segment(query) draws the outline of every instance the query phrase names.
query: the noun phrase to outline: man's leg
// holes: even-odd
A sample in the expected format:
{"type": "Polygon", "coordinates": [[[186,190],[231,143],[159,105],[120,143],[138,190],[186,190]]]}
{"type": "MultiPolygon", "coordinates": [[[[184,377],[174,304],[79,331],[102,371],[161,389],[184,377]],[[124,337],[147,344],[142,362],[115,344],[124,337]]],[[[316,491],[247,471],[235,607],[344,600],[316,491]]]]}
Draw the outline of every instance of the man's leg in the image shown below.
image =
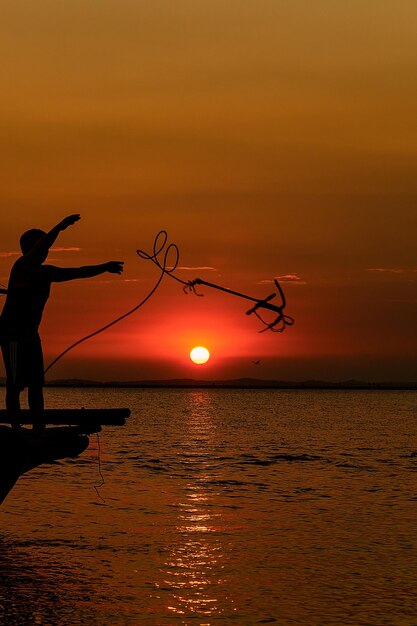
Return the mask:
{"type": "Polygon", "coordinates": [[[6,373],[6,396],[5,401],[7,410],[13,427],[20,427],[19,423],[14,421],[14,419],[20,411],[20,393],[21,389],[16,380],[16,365],[17,343],[7,340],[1,343],[1,347],[6,373]]]}
{"type": "MultiPolygon", "coordinates": [[[[26,379],[28,383],[28,399],[29,409],[35,413],[41,413],[44,409],[44,398],[43,394],[44,378],[44,369],[42,347],[39,335],[35,335],[26,345],[26,355],[27,359],[26,364],[26,379]]],[[[40,430],[45,428],[44,424],[39,423],[33,425],[33,430],[40,430]]]]}
{"type": "MultiPolygon", "coordinates": [[[[28,399],[29,409],[35,413],[41,412],[44,408],[44,404],[43,387],[41,386],[30,385],[28,388],[28,399]]],[[[39,423],[33,425],[33,430],[43,430],[46,425],[39,423]]]]}
{"type": "Polygon", "coordinates": [[[20,409],[20,388],[16,385],[11,384],[7,384],[6,389],[6,408],[8,412],[13,428],[20,428],[20,425],[18,421],[18,416],[20,409]]]}
{"type": "Polygon", "coordinates": [[[11,413],[16,413],[20,411],[20,391],[19,387],[15,385],[7,384],[6,391],[6,409],[11,413]]]}
{"type": "Polygon", "coordinates": [[[42,386],[34,386],[30,385],[28,388],[28,399],[29,409],[34,412],[39,412],[43,411],[44,407],[44,401],[43,390],[42,386]]]}

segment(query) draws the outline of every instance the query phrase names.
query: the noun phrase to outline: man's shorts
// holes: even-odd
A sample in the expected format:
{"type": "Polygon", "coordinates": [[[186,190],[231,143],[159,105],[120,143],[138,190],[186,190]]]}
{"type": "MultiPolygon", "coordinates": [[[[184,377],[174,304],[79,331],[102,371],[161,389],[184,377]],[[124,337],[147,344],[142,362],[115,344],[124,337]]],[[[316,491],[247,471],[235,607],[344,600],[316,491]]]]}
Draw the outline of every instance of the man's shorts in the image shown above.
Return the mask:
{"type": "Polygon", "coordinates": [[[22,338],[14,340],[3,338],[1,345],[6,372],[7,381],[7,385],[17,386],[21,389],[30,386],[44,386],[44,365],[42,347],[39,335],[28,338],[22,338]]]}

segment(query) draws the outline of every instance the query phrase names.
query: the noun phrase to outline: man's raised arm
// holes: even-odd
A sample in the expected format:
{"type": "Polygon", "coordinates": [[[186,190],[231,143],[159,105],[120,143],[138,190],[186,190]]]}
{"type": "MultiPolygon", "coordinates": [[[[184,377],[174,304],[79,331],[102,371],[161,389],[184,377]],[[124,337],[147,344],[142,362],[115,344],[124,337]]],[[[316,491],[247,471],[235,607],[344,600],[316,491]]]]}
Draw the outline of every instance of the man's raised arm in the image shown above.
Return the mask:
{"type": "Polygon", "coordinates": [[[63,282],[77,279],[94,277],[106,272],[120,274],[123,272],[123,267],[124,263],[121,261],[111,261],[103,264],[91,266],[84,266],[77,268],[61,268],[53,266],[43,266],[48,273],[49,279],[53,282],[63,282]]]}
{"type": "Polygon", "coordinates": [[[66,217],[62,220],[48,232],[39,239],[30,251],[23,256],[29,261],[43,263],[50,248],[54,243],[60,232],[77,222],[80,218],[80,214],[74,214],[66,217]]]}

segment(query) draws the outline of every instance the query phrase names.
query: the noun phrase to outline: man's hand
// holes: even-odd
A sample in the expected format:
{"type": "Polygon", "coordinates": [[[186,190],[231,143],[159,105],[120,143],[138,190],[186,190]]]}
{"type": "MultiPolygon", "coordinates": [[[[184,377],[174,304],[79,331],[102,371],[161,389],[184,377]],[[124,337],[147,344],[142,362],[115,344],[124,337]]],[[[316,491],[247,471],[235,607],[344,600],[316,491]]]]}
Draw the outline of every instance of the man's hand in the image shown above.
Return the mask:
{"type": "Polygon", "coordinates": [[[118,261],[111,261],[105,264],[105,271],[109,272],[110,273],[115,273],[120,274],[122,273],[124,268],[123,269],[124,262],[118,261]]]}
{"type": "Polygon", "coordinates": [[[75,214],[68,216],[65,218],[58,224],[59,230],[64,230],[75,223],[79,220],[80,220],[80,214],[75,214]]]}

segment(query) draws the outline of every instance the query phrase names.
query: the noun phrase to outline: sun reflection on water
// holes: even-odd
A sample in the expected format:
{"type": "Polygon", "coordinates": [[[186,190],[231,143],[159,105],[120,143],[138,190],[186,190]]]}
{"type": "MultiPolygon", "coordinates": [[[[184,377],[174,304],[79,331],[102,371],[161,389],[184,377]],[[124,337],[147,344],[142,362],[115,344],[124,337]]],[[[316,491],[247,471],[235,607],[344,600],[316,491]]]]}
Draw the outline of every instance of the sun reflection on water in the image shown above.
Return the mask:
{"type": "Polygon", "coordinates": [[[208,499],[199,487],[194,487],[192,492],[187,495],[188,502],[180,503],[176,533],[179,542],[173,546],[165,563],[166,575],[163,584],[169,587],[172,591],[172,598],[168,610],[177,615],[197,614],[210,616],[222,614],[221,607],[218,601],[217,588],[225,581],[221,578],[223,550],[222,545],[216,534],[216,528],[212,517],[205,507],[208,499]]]}
{"type": "Polygon", "coordinates": [[[211,401],[210,394],[201,390],[192,390],[189,396],[189,411],[184,426],[184,441],[187,448],[188,462],[196,468],[196,474],[193,481],[187,481],[184,491],[184,500],[176,504],[177,513],[172,546],[164,565],[164,578],[160,584],[171,591],[167,610],[176,616],[217,617],[224,614],[226,608],[223,588],[225,581],[222,575],[223,570],[224,550],[223,541],[220,530],[222,525],[221,512],[213,506],[217,493],[206,485],[209,477],[205,469],[210,460],[208,452],[216,435],[210,416],[211,410],[211,401]]]}

